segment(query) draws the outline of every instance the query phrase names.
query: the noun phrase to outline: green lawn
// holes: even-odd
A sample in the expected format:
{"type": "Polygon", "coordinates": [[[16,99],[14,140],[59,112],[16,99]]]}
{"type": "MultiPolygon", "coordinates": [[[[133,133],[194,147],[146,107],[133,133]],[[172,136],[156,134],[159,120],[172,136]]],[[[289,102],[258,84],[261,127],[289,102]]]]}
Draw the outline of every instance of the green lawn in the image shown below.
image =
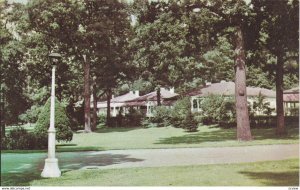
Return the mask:
{"type": "Polygon", "coordinates": [[[25,129],[30,132],[32,132],[34,130],[35,124],[34,123],[32,124],[27,124],[19,125],[15,125],[9,126],[5,128],[5,132],[6,134],[10,132],[12,130],[18,127],[21,127],[25,129]]]}
{"type": "Polygon", "coordinates": [[[254,140],[249,142],[240,142],[236,141],[236,128],[224,129],[213,126],[200,126],[198,132],[192,133],[187,132],[182,129],[170,127],[154,128],[107,128],[99,129],[95,132],[90,134],[84,133],[74,133],[73,140],[69,143],[61,144],[57,147],[59,151],[67,150],[71,151],[79,149],[82,150],[86,149],[91,150],[132,149],[155,148],[165,148],[188,147],[209,147],[232,146],[246,146],[251,145],[274,144],[284,144],[299,143],[299,131],[298,127],[288,127],[288,136],[278,138],[275,134],[275,128],[259,128],[251,129],[254,140]]]}
{"type": "Polygon", "coordinates": [[[299,159],[289,159],[291,160],[274,161],[238,164],[201,165],[195,166],[164,167],[152,168],[141,168],[119,169],[95,170],[96,169],[86,170],[76,170],[63,173],[62,177],[54,179],[42,179],[34,180],[30,185],[37,186],[299,186],[299,159]]]}

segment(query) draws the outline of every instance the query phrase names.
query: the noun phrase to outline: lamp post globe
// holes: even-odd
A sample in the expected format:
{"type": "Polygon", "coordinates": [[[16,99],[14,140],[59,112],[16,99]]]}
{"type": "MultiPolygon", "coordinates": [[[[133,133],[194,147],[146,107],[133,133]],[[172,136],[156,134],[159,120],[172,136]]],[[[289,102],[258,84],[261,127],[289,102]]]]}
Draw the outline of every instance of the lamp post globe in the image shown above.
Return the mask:
{"type": "Polygon", "coordinates": [[[56,140],[55,119],[55,72],[57,63],[61,60],[61,55],[57,53],[52,53],[48,55],[52,64],[52,73],[51,92],[51,96],[50,117],[50,125],[48,131],[48,156],[45,160],[45,163],[44,168],[41,174],[42,177],[48,178],[59,177],[61,176],[61,172],[58,166],[58,160],[55,156],[55,144],[56,140]]]}

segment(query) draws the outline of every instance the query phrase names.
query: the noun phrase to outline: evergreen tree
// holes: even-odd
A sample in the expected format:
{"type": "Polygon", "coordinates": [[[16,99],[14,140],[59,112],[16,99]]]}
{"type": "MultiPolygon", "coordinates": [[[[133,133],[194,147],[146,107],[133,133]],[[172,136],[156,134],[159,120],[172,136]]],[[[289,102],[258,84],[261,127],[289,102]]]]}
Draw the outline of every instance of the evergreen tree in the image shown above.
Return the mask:
{"type": "MultiPolygon", "coordinates": [[[[56,98],[55,105],[55,119],[56,139],[59,141],[71,141],[73,136],[73,133],[70,126],[71,124],[69,119],[66,113],[65,109],[57,99],[56,98]]],[[[34,131],[34,133],[38,136],[40,136],[46,140],[48,139],[48,131],[50,124],[50,103],[51,105],[50,98],[49,98],[46,103],[43,109],[39,115],[34,131]]]]}

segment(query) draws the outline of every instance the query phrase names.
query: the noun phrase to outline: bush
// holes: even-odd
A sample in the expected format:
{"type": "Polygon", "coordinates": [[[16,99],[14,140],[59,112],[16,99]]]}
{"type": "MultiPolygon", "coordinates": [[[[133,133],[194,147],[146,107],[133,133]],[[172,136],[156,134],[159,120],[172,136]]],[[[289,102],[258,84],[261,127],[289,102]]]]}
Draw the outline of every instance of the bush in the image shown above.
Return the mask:
{"type": "Polygon", "coordinates": [[[28,132],[23,128],[19,128],[18,126],[18,128],[11,130],[7,137],[8,141],[7,146],[9,149],[25,149],[32,145],[29,138],[28,137],[28,132]]]}
{"type": "MultiPolygon", "coordinates": [[[[121,122],[124,124],[122,125],[131,126],[139,126],[141,125],[143,116],[141,112],[139,112],[141,111],[133,108],[131,108],[130,107],[129,112],[125,117],[124,116],[125,122],[121,122]]],[[[122,119],[124,118],[120,116],[122,119]]],[[[119,117],[118,119],[120,119],[119,117]]]]}
{"type": "Polygon", "coordinates": [[[27,132],[24,128],[16,128],[12,130],[11,130],[6,137],[2,138],[1,139],[1,149],[4,150],[6,149],[11,150],[20,149],[18,150],[38,149],[42,149],[47,147],[47,143],[48,143],[47,139],[42,138],[39,136],[37,136],[32,133],[27,132]]]}
{"type": "Polygon", "coordinates": [[[1,150],[7,150],[8,149],[8,145],[6,144],[8,144],[8,140],[10,140],[6,137],[2,137],[1,140],[1,150]]]}
{"type": "Polygon", "coordinates": [[[185,121],[184,121],[191,110],[189,98],[184,98],[180,100],[179,100],[175,103],[173,109],[172,107],[170,118],[170,122],[174,127],[181,128],[185,128],[185,121]]]}
{"type": "MultiPolygon", "coordinates": [[[[155,108],[154,111],[153,117],[150,117],[148,120],[150,123],[155,124],[157,125],[156,126],[161,127],[170,125],[170,121],[169,123],[170,117],[170,109],[169,109],[164,106],[159,106],[155,108]]],[[[151,125],[153,126],[151,127],[155,126],[156,125],[151,125]]]]}
{"type": "Polygon", "coordinates": [[[168,108],[164,106],[155,107],[154,116],[143,121],[143,126],[146,127],[159,127],[172,125],[173,127],[186,129],[187,131],[192,132],[197,131],[197,128],[198,122],[195,118],[191,112],[190,103],[189,98],[184,98],[180,100],[179,100],[174,104],[173,108],[168,108]]]}
{"type": "Polygon", "coordinates": [[[101,114],[98,115],[98,120],[99,124],[105,125],[106,121],[106,114],[101,113],[101,114]]]}
{"type": "Polygon", "coordinates": [[[19,114],[19,118],[22,122],[29,123],[36,123],[39,114],[43,108],[44,107],[41,107],[36,105],[32,105],[30,109],[26,110],[26,112],[20,115],[19,114]]]}
{"type": "Polygon", "coordinates": [[[196,132],[198,127],[198,122],[195,120],[193,115],[191,111],[189,110],[186,115],[184,119],[181,123],[181,124],[185,130],[186,129],[189,132],[196,132]]]}
{"type": "Polygon", "coordinates": [[[252,108],[253,109],[253,113],[256,115],[268,115],[270,116],[275,109],[271,108],[270,106],[270,102],[268,102],[266,101],[264,96],[260,93],[259,94],[257,97],[255,97],[252,108]]]}
{"type": "MultiPolygon", "coordinates": [[[[55,119],[56,139],[59,141],[71,141],[73,136],[72,129],[71,131],[70,125],[70,121],[66,114],[65,109],[61,106],[60,102],[56,100],[55,103],[55,119]]],[[[38,137],[44,139],[42,138],[47,139],[48,134],[47,132],[49,128],[50,124],[50,98],[49,98],[40,114],[39,115],[38,120],[35,127],[34,132],[38,137]]]]}
{"type": "Polygon", "coordinates": [[[142,122],[142,126],[145,128],[149,128],[158,127],[158,124],[156,123],[152,123],[150,120],[150,118],[145,118],[142,122]]]}
{"type": "Polygon", "coordinates": [[[227,97],[216,95],[210,95],[202,100],[200,104],[202,117],[202,123],[205,124],[219,124],[222,126],[227,126],[233,123],[235,123],[236,114],[235,105],[234,99],[231,97],[227,97]]]}

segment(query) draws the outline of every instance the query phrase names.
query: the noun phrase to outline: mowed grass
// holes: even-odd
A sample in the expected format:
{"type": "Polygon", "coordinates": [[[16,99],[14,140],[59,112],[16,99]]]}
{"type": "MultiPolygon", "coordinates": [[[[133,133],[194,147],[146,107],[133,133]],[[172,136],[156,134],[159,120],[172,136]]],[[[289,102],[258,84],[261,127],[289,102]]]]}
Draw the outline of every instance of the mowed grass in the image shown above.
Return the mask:
{"type": "Polygon", "coordinates": [[[25,129],[29,132],[33,132],[34,128],[36,124],[32,123],[34,124],[29,124],[17,125],[9,126],[5,128],[5,132],[7,135],[10,131],[19,127],[21,127],[25,129]]]}
{"type": "Polygon", "coordinates": [[[248,142],[238,142],[236,139],[236,128],[225,129],[213,126],[200,126],[198,132],[190,133],[182,129],[172,127],[150,128],[107,128],[99,129],[95,132],[89,134],[87,133],[74,133],[73,140],[69,143],[61,143],[58,147],[58,151],[70,150],[70,151],[78,149],[81,150],[85,149],[90,150],[135,149],[166,148],[201,147],[212,147],[235,146],[263,145],[276,144],[286,144],[299,143],[299,130],[298,126],[288,127],[288,135],[283,137],[277,137],[275,134],[275,128],[257,128],[251,129],[253,140],[248,142]]]}
{"type": "Polygon", "coordinates": [[[89,170],[76,170],[67,172],[62,174],[62,177],[58,178],[33,180],[30,185],[37,186],[299,186],[299,159],[289,159],[291,160],[274,161],[250,163],[236,164],[203,165],[191,166],[162,167],[152,168],[136,168],[99,170],[95,169],[89,170]]]}

